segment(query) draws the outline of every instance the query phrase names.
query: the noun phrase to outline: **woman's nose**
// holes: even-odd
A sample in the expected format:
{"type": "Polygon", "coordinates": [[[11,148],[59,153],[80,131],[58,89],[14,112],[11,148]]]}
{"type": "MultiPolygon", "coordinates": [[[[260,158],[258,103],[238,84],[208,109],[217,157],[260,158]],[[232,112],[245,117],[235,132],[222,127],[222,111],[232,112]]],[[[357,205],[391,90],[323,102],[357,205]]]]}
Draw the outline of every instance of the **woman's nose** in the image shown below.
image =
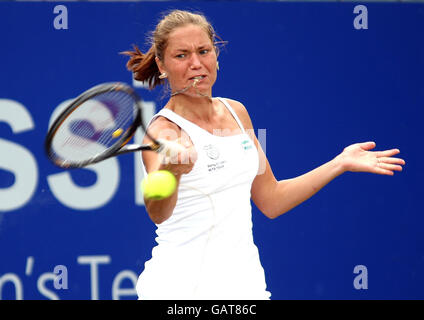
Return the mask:
{"type": "Polygon", "coordinates": [[[191,58],[190,64],[190,68],[192,69],[196,69],[200,67],[201,67],[201,63],[199,58],[197,54],[193,54],[191,58]]]}

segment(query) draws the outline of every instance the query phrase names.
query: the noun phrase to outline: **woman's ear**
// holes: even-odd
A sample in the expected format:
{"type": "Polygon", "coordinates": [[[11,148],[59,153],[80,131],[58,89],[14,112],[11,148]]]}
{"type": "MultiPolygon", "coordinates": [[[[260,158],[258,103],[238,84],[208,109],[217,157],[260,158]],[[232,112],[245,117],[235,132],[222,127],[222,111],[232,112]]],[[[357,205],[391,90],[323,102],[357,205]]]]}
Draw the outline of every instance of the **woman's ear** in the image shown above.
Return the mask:
{"type": "Polygon", "coordinates": [[[155,61],[159,70],[159,71],[161,74],[165,72],[162,61],[157,57],[155,57],[155,61]]]}

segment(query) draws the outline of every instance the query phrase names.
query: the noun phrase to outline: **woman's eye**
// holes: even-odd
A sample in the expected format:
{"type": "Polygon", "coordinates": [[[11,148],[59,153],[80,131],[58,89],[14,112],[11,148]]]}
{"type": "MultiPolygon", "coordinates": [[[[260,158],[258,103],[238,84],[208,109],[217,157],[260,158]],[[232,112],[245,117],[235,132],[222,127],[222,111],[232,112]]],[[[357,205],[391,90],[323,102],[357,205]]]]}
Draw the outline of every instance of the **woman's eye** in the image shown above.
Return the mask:
{"type": "Polygon", "coordinates": [[[208,49],[204,49],[200,51],[200,55],[201,53],[202,55],[207,53],[210,51],[208,49]]]}
{"type": "Polygon", "coordinates": [[[180,54],[176,55],[176,58],[184,58],[185,56],[185,54],[180,54]]]}

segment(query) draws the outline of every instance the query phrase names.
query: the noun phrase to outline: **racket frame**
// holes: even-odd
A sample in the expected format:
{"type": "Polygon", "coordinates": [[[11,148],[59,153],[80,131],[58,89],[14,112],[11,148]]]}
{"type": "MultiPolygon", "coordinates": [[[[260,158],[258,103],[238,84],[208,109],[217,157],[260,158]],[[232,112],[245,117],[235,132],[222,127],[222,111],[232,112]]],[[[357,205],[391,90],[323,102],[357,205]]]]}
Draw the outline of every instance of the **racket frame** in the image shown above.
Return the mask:
{"type": "Polygon", "coordinates": [[[94,164],[116,155],[141,150],[156,150],[160,148],[160,143],[149,135],[143,125],[142,120],[142,106],[141,99],[134,89],[123,83],[115,82],[113,83],[104,83],[87,90],[70,103],[55,120],[48,131],[44,144],[44,148],[47,156],[53,163],[62,168],[79,168],[84,167],[90,164],[94,164]],[[113,145],[108,148],[103,152],[87,160],[76,162],[71,162],[65,159],[60,160],[51,149],[53,139],[57,131],[66,119],[85,102],[101,94],[114,91],[122,91],[132,97],[136,108],[136,114],[132,124],[130,126],[113,145]],[[140,146],[130,145],[126,146],[133,136],[139,126],[142,127],[143,131],[153,143],[149,145],[138,145],[140,146]]]}

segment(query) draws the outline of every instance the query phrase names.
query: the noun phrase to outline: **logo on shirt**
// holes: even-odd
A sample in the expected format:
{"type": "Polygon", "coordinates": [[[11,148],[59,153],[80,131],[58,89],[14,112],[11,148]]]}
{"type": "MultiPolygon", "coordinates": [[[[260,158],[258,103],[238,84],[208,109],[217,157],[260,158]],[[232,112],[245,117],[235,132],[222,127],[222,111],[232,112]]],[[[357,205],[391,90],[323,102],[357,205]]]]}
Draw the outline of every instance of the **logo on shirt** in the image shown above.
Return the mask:
{"type": "Polygon", "coordinates": [[[203,146],[203,150],[204,149],[206,154],[211,161],[207,164],[207,169],[210,173],[214,172],[219,171],[225,167],[226,160],[219,159],[220,155],[220,153],[218,149],[215,145],[210,144],[203,146]]]}
{"type": "Polygon", "coordinates": [[[242,146],[244,150],[248,150],[252,148],[252,145],[249,140],[246,140],[242,141],[242,146]]]}
{"type": "Polygon", "coordinates": [[[215,146],[211,144],[207,144],[209,145],[205,145],[203,149],[205,150],[206,154],[209,158],[213,160],[217,160],[218,159],[220,155],[219,151],[216,146],[215,146]]]}

